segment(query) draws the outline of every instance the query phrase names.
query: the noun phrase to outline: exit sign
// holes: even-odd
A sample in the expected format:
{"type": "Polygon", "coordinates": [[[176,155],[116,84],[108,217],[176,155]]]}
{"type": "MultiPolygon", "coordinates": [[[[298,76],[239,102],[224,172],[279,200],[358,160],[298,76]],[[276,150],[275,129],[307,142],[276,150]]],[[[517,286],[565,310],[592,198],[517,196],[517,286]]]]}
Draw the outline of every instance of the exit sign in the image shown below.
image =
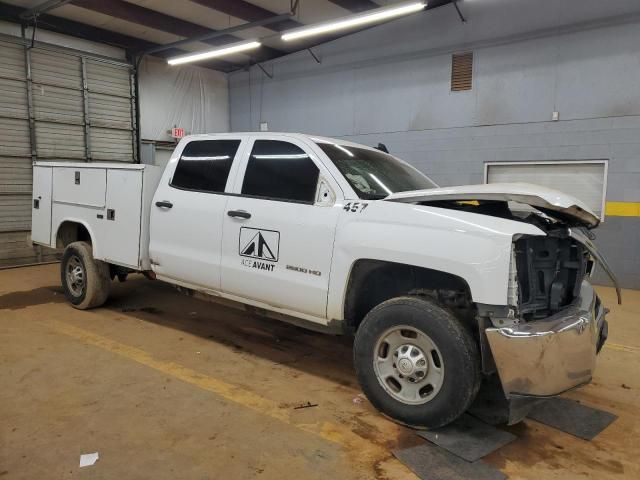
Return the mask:
{"type": "Polygon", "coordinates": [[[179,139],[184,137],[185,136],[185,132],[184,128],[173,127],[171,131],[171,137],[174,138],[179,139]]]}

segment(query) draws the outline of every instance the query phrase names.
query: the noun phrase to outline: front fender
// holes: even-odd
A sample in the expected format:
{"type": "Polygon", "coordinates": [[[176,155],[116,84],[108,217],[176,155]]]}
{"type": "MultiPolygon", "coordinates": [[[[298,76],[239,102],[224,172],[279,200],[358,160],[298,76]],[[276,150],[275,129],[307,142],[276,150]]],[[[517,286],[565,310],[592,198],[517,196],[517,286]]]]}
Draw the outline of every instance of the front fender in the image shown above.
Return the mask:
{"type": "Polygon", "coordinates": [[[531,224],[483,215],[439,208],[379,201],[375,201],[361,213],[346,213],[341,216],[337,227],[331,283],[328,301],[328,318],[342,319],[350,272],[355,262],[361,258],[393,262],[436,270],[458,276],[467,282],[474,302],[506,306],[512,240],[516,234],[545,235],[543,231],[531,224]]]}

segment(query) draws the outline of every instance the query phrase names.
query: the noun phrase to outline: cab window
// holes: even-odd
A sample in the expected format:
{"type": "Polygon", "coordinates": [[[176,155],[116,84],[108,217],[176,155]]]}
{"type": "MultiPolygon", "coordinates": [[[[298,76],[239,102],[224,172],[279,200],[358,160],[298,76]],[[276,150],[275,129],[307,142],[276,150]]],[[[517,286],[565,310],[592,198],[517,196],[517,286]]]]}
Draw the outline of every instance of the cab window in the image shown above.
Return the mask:
{"type": "Polygon", "coordinates": [[[245,195],[277,200],[291,201],[305,203],[314,203],[319,173],[319,169],[305,151],[293,144],[285,141],[267,140],[256,140],[249,158],[245,174],[241,193],[245,195]]]}
{"type": "Polygon", "coordinates": [[[186,145],[179,160],[171,182],[171,186],[183,189],[215,193],[224,192],[231,166],[240,144],[240,140],[228,140],[206,140],[192,141],[186,145]]]}

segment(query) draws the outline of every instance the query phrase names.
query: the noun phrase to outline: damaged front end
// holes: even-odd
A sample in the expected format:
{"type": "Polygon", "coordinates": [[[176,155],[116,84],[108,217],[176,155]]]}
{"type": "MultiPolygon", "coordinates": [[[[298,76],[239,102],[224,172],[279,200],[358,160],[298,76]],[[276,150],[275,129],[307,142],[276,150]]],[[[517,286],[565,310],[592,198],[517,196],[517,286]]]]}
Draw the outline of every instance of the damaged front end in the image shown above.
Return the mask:
{"type": "Polygon", "coordinates": [[[509,408],[508,421],[514,424],[522,419],[536,400],[557,395],[590,382],[595,369],[596,357],[607,338],[608,329],[605,317],[606,311],[588,279],[594,264],[592,260],[597,259],[605,270],[611,271],[583,231],[564,227],[549,231],[546,236],[524,236],[516,239],[513,244],[509,291],[509,306],[505,309],[479,306],[479,316],[485,321],[481,323],[483,350],[485,371],[493,369],[498,375],[509,408]]]}
{"type": "Polygon", "coordinates": [[[593,235],[589,230],[598,227],[601,219],[580,200],[556,190],[523,183],[458,186],[391,194],[385,200],[493,217],[535,225],[542,233],[538,235],[520,235],[513,238],[507,290],[507,303],[502,305],[475,304],[483,371],[487,388],[481,389],[477,404],[488,398],[493,405],[498,397],[501,408],[506,398],[506,413],[501,420],[511,424],[522,420],[532,406],[542,399],[557,395],[590,382],[595,368],[595,360],[607,337],[606,311],[588,280],[596,262],[611,277],[621,303],[620,288],[611,270],[592,242],[593,235]]]}

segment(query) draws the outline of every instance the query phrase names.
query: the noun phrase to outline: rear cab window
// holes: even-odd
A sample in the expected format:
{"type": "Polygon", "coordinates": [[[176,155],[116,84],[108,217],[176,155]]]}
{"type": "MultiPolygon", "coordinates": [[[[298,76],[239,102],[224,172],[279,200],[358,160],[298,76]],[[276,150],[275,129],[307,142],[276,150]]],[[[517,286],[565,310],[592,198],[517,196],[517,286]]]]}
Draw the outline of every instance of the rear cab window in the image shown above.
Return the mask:
{"type": "Polygon", "coordinates": [[[170,185],[175,188],[208,193],[220,193],[224,192],[233,161],[238,151],[241,141],[237,139],[220,139],[216,140],[195,140],[188,143],[183,150],[171,180],[170,185]]]}
{"type": "Polygon", "coordinates": [[[246,168],[241,191],[241,195],[266,199],[311,204],[315,201],[317,186],[320,172],[315,163],[303,149],[290,142],[278,140],[256,140],[251,151],[246,168]]]}

